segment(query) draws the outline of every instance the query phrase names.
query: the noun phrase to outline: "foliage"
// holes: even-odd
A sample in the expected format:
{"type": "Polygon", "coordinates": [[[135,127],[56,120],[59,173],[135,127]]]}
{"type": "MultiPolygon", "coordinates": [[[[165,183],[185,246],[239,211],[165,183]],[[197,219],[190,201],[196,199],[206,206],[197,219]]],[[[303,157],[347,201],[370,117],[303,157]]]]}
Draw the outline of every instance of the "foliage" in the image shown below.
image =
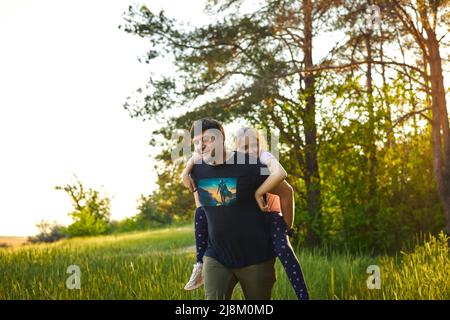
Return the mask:
{"type": "Polygon", "coordinates": [[[74,219],[73,223],[64,229],[64,233],[71,237],[80,236],[86,236],[99,235],[107,233],[109,229],[110,209],[110,199],[107,197],[101,197],[100,192],[90,188],[86,191],[81,183],[76,177],[76,181],[73,185],[68,184],[64,186],[58,186],[54,189],[65,191],[71,199],[74,209],[75,210],[68,214],[74,219]]]}
{"type": "MultiPolygon", "coordinates": [[[[179,165],[171,162],[169,157],[173,142],[169,140],[172,130],[189,127],[193,120],[203,117],[212,117],[227,123],[242,121],[264,129],[274,129],[280,136],[280,161],[289,174],[288,180],[296,192],[296,242],[304,244],[311,229],[318,237],[318,242],[357,251],[392,252],[404,247],[419,233],[437,234],[445,226],[443,201],[438,197],[433,167],[432,132],[430,106],[436,98],[430,95],[430,66],[424,59],[423,45],[407,30],[419,26],[420,32],[426,32],[421,24],[428,16],[444,26],[436,29],[436,23],[426,30],[441,33],[447,25],[448,7],[447,2],[417,4],[404,1],[379,1],[383,21],[379,28],[366,29],[368,1],[264,1],[249,11],[240,11],[241,1],[208,1],[208,12],[218,18],[210,24],[189,28],[161,13],[152,12],[145,6],[130,6],[121,29],[147,39],[152,45],[144,62],[153,63],[161,59],[172,59],[174,73],[153,75],[145,88],[139,88],[123,105],[131,116],[157,121],[152,142],[163,149],[158,158],[159,189],[151,196],[158,211],[183,219],[191,216],[193,201],[178,179],[179,165]],[[318,51],[309,52],[309,45],[314,40],[333,37],[335,33],[346,37],[321,58],[317,56],[318,51]],[[307,60],[311,55],[316,58],[313,67],[307,60]],[[312,24],[307,26],[307,18],[312,18],[312,24]]],[[[432,52],[445,52],[449,44],[440,34],[432,52]]],[[[448,64],[442,59],[444,69],[448,64]]]]}
{"type": "Polygon", "coordinates": [[[57,241],[66,237],[64,233],[64,227],[54,222],[50,222],[43,220],[36,225],[39,231],[37,235],[29,237],[28,241],[32,243],[47,242],[52,242],[57,241]]]}

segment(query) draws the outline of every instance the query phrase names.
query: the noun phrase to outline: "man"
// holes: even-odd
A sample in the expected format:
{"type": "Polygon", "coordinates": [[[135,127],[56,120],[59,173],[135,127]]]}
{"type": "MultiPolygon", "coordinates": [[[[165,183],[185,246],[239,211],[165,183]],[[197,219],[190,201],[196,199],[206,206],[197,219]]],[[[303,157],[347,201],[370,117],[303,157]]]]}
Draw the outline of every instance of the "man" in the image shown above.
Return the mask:
{"type": "Polygon", "coordinates": [[[268,176],[260,175],[262,164],[254,159],[250,161],[249,156],[238,155],[225,149],[224,145],[225,135],[222,125],[218,121],[211,119],[202,119],[195,122],[191,129],[191,137],[197,152],[201,154],[201,160],[194,164],[191,175],[201,195],[195,189],[194,196],[197,207],[202,206],[206,213],[208,229],[208,242],[203,265],[203,276],[206,299],[230,299],[235,285],[239,282],[242,288],[245,298],[263,300],[270,299],[273,285],[275,281],[275,272],[274,268],[275,256],[270,238],[269,229],[265,214],[259,209],[254,196],[255,191],[268,176]],[[217,196],[217,190],[223,189],[224,183],[231,197],[230,201],[226,201],[222,195],[220,201],[205,200],[217,196]],[[237,159],[246,159],[245,163],[238,163],[237,159]]]}

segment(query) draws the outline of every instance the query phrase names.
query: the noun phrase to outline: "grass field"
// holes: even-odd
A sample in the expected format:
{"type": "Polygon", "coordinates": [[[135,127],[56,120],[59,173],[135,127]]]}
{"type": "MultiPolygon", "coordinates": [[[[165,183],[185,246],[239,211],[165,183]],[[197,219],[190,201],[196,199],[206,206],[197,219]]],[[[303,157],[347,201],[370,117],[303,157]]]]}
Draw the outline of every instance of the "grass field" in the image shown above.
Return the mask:
{"type": "MultiPolygon", "coordinates": [[[[188,292],[183,290],[183,286],[189,278],[192,266],[195,261],[193,230],[191,226],[181,226],[152,231],[88,238],[71,239],[49,244],[41,244],[0,248],[0,299],[204,299],[203,288],[188,292]],[[66,287],[66,279],[71,275],[66,272],[69,265],[78,265],[81,272],[81,289],[71,290],[66,287]]],[[[444,237],[432,240],[409,254],[400,253],[397,257],[372,257],[333,252],[325,249],[307,250],[297,250],[312,299],[450,299],[450,260],[444,237]],[[368,290],[366,281],[369,275],[366,270],[369,265],[379,265],[381,273],[381,289],[368,290]]],[[[273,292],[273,299],[295,299],[295,295],[278,260],[276,265],[277,279],[273,292]]],[[[233,298],[243,299],[242,291],[237,286],[233,298]]]]}

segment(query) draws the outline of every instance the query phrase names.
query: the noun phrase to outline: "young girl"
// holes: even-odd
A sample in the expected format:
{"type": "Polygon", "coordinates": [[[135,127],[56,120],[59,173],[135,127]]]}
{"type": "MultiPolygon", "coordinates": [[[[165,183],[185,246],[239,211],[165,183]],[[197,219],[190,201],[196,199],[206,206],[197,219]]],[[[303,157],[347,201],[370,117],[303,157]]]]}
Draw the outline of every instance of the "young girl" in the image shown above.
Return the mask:
{"type": "MultiPolygon", "coordinates": [[[[297,296],[298,300],[309,300],[308,292],[299,262],[293,250],[288,237],[288,228],[291,232],[294,218],[294,205],[293,188],[284,180],[288,174],[281,165],[271,153],[267,151],[264,140],[257,130],[252,128],[242,128],[237,133],[237,150],[258,157],[261,163],[268,167],[270,174],[264,182],[255,192],[255,199],[262,211],[267,212],[270,225],[271,237],[275,252],[282,263],[297,296]]],[[[184,288],[186,290],[192,290],[200,287],[203,283],[202,275],[203,257],[206,250],[208,237],[206,215],[202,207],[197,207],[194,215],[195,225],[196,255],[197,262],[194,266],[191,277],[189,281],[184,288]]],[[[188,162],[182,174],[183,183],[189,190],[193,191],[196,189],[193,181],[190,175],[195,159],[191,158],[188,162]]]]}

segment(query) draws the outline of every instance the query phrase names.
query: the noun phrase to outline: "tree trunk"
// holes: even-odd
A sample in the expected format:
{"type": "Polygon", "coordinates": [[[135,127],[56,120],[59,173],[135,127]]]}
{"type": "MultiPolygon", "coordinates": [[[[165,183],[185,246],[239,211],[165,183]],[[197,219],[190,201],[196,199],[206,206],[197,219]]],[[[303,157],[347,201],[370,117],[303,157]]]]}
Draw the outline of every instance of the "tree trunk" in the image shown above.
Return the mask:
{"type": "Polygon", "coordinates": [[[433,171],[436,182],[438,195],[444,211],[446,233],[450,236],[450,134],[449,121],[446,103],[445,90],[443,76],[442,63],[439,45],[436,34],[436,26],[435,22],[430,22],[429,18],[433,15],[436,20],[437,12],[439,5],[433,6],[427,1],[421,0],[417,2],[416,14],[418,12],[420,23],[423,29],[419,31],[411,22],[413,18],[407,14],[405,10],[399,2],[395,1],[396,11],[398,16],[407,30],[414,38],[421,49],[429,68],[429,88],[431,92],[427,92],[428,96],[431,97],[431,107],[432,119],[431,130],[433,153],[433,171]],[[426,38],[422,31],[424,30],[426,34],[426,38]]]}
{"type": "Polygon", "coordinates": [[[374,103],[373,90],[372,67],[372,55],[371,34],[371,30],[365,35],[368,65],[367,63],[366,80],[368,100],[368,133],[367,150],[369,166],[369,189],[368,193],[370,204],[368,212],[372,220],[376,216],[377,208],[377,192],[376,169],[376,161],[377,163],[376,155],[375,132],[375,126],[374,103]]]}
{"type": "Polygon", "coordinates": [[[447,234],[450,235],[450,134],[448,114],[447,110],[444,84],[442,66],[442,61],[440,56],[439,45],[434,30],[426,29],[428,38],[426,43],[429,57],[431,98],[432,118],[433,162],[434,173],[437,185],[438,195],[442,204],[445,217],[447,234]]]}
{"type": "MultiPolygon", "coordinates": [[[[320,179],[317,152],[318,154],[317,137],[317,133],[315,101],[315,78],[314,74],[309,72],[305,74],[304,85],[306,96],[306,102],[305,111],[303,119],[305,139],[305,177],[307,208],[308,214],[310,219],[306,239],[307,245],[317,245],[321,243],[322,225],[321,209],[322,211],[321,194],[320,179]]],[[[306,0],[303,2],[304,36],[303,48],[305,67],[307,70],[313,68],[312,51],[312,40],[313,36],[312,29],[312,15],[313,9],[311,0],[306,0]]]]}

